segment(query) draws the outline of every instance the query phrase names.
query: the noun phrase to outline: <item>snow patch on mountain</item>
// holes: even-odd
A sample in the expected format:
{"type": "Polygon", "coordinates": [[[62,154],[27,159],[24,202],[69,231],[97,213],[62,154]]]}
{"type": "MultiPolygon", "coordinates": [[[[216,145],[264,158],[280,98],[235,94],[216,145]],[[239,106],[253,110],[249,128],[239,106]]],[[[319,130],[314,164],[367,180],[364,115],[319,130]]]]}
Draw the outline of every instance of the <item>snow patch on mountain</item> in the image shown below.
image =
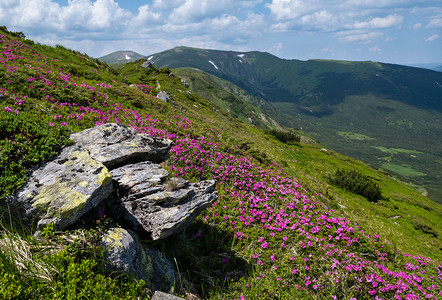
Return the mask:
{"type": "Polygon", "coordinates": [[[213,61],[209,60],[208,62],[212,64],[216,70],[220,70],[219,69],[215,63],[213,61]]]}

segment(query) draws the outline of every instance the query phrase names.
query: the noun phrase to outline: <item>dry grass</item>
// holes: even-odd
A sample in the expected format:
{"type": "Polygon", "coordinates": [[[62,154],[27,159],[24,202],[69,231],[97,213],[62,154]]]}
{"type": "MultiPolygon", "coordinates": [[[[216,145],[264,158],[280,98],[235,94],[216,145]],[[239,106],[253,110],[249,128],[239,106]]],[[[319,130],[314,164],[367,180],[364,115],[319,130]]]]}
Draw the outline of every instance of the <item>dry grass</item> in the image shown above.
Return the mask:
{"type": "Polygon", "coordinates": [[[0,247],[1,251],[0,256],[0,262],[12,273],[18,275],[18,277],[25,281],[32,280],[44,281],[49,283],[54,280],[54,274],[57,274],[57,269],[51,264],[46,262],[42,259],[42,255],[45,251],[45,248],[26,240],[19,235],[2,229],[0,240],[0,247]]]}

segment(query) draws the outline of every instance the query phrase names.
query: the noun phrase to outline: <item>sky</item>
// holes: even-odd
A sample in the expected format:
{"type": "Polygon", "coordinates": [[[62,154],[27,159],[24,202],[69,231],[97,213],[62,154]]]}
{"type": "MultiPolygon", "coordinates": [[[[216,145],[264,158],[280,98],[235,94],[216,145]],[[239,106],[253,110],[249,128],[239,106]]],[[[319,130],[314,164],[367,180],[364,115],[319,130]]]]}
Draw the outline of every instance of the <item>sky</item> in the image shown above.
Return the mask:
{"type": "Polygon", "coordinates": [[[148,0],[0,0],[0,24],[12,31],[22,31],[28,38],[43,44],[54,45],[59,44],[97,58],[118,50],[131,50],[144,55],[149,55],[178,46],[185,46],[209,49],[241,51],[265,51],[285,59],[328,59],[362,61],[367,60],[401,64],[434,63],[442,62],[442,0],[148,0]]]}

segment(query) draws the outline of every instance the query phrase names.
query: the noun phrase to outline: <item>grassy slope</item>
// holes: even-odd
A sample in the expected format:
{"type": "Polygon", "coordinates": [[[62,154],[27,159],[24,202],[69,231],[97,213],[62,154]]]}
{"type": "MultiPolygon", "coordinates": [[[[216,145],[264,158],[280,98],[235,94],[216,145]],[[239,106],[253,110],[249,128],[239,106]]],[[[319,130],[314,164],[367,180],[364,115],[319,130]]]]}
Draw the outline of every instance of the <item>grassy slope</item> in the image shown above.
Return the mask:
{"type": "MultiPolygon", "coordinates": [[[[185,87],[177,77],[172,77],[167,71],[145,70],[136,63],[127,65],[120,75],[84,55],[60,47],[52,48],[2,36],[2,43],[10,48],[10,54],[4,54],[0,87],[9,97],[1,100],[2,141],[18,141],[16,137],[25,131],[4,130],[16,122],[14,116],[26,116],[32,120],[27,129],[50,126],[71,132],[80,130],[102,122],[118,121],[132,126],[142,132],[169,137],[175,141],[173,152],[166,166],[172,172],[194,180],[208,177],[219,179],[220,200],[185,232],[153,245],[167,253],[171,259],[176,258],[180,277],[178,293],[196,293],[207,298],[235,298],[242,294],[251,297],[255,294],[263,298],[284,298],[297,293],[325,299],[335,293],[342,299],[357,295],[366,299],[371,285],[365,276],[381,276],[386,284],[397,284],[397,280],[377,267],[378,263],[388,265],[390,271],[416,274],[425,278],[423,284],[440,288],[434,261],[427,270],[425,259],[404,257],[382,241],[388,241],[403,252],[430,258],[438,262],[442,261],[441,207],[406,186],[359,162],[331,151],[323,151],[321,147],[307,144],[287,145],[264,133],[261,129],[238,121],[228,115],[217,113],[209,102],[195,94],[188,94],[185,87]],[[327,240],[329,235],[335,241],[329,246],[337,253],[330,256],[319,246],[303,248],[314,228],[308,222],[298,228],[302,231],[285,229],[277,231],[261,224],[275,226],[275,221],[257,219],[250,224],[242,218],[254,210],[247,202],[253,197],[263,198],[256,205],[257,209],[271,215],[285,208],[292,215],[283,217],[291,225],[309,215],[328,216],[328,222],[339,222],[312,235],[327,240]],[[374,203],[330,185],[327,178],[338,167],[355,168],[371,177],[379,183],[387,200],[374,203]],[[157,85],[174,97],[168,105],[154,97],[157,85]],[[264,186],[252,191],[242,179],[242,175],[264,186]],[[363,255],[368,255],[368,265],[360,273],[351,271],[351,266],[358,265],[367,259],[363,255]],[[403,267],[407,262],[426,270],[425,274],[415,273],[403,267]],[[349,246],[337,237],[348,236],[359,240],[349,246]],[[349,229],[356,221],[369,237],[349,229]],[[204,169],[185,169],[186,159],[204,169]],[[293,176],[299,179],[301,186],[285,180],[293,176]],[[206,158],[213,166],[201,163],[200,157],[206,158]],[[133,83],[141,83],[138,90],[128,86],[133,83]],[[266,165],[269,161],[275,161],[282,166],[266,165]],[[349,232],[343,235],[336,233],[343,229],[349,232]],[[360,276],[361,283],[354,280],[354,276],[360,276]],[[292,202],[302,202],[291,208],[292,202]],[[337,281],[330,284],[330,277],[337,281]],[[400,215],[400,219],[388,219],[400,215]],[[333,261],[339,261],[339,268],[333,261]]],[[[11,278],[4,269],[2,283],[14,283],[17,298],[25,292],[19,288],[26,285],[11,278]]],[[[2,152],[2,172],[17,159],[8,152],[2,152]]],[[[62,276],[54,280],[56,291],[74,279],[62,276]]],[[[87,279],[99,281],[100,268],[94,268],[95,276],[86,265],[79,269],[89,271],[87,279]]],[[[96,293],[110,292],[115,286],[103,284],[101,288],[95,287],[96,293]]],[[[55,298],[54,290],[39,286],[42,293],[55,298]]],[[[10,193],[18,187],[8,184],[1,193],[10,193]]],[[[129,288],[132,296],[139,291],[139,287],[129,288]]],[[[117,288],[114,295],[122,295],[123,287],[117,288]]],[[[0,288],[4,295],[8,295],[7,285],[0,288]]],[[[85,261],[71,261],[74,267],[85,261]]],[[[115,280],[107,274],[108,284],[115,280]]],[[[48,153],[39,161],[53,154],[48,153]]]]}
{"type": "Polygon", "coordinates": [[[259,99],[247,99],[248,93],[236,87],[232,84],[217,77],[196,69],[184,68],[180,69],[174,69],[173,73],[189,83],[191,90],[206,99],[213,103],[220,108],[223,113],[227,113],[236,118],[246,123],[254,125],[261,128],[267,129],[281,126],[271,119],[271,117],[261,111],[258,103],[252,101],[259,101],[259,99]],[[241,100],[245,98],[249,101],[241,100]],[[257,105],[252,105],[250,102],[257,105]]]}
{"type": "Polygon", "coordinates": [[[179,47],[154,55],[153,61],[160,66],[198,68],[231,82],[244,89],[252,95],[271,102],[272,106],[261,106],[262,110],[281,124],[294,128],[301,128],[321,142],[342,153],[362,160],[376,168],[381,168],[403,179],[425,187],[429,197],[437,202],[442,203],[442,192],[440,172],[441,163],[442,135],[442,108],[440,100],[442,89],[437,83],[442,81],[442,74],[434,71],[395,65],[372,62],[355,62],[320,60],[301,61],[280,59],[267,53],[248,52],[239,60],[240,52],[229,52],[179,47]],[[413,155],[383,155],[377,147],[400,148],[418,152],[413,155]],[[366,135],[375,139],[366,142],[360,142],[342,138],[341,132],[366,135]],[[215,62],[217,69],[207,61],[215,62]],[[280,112],[275,115],[274,107],[280,112]]]}

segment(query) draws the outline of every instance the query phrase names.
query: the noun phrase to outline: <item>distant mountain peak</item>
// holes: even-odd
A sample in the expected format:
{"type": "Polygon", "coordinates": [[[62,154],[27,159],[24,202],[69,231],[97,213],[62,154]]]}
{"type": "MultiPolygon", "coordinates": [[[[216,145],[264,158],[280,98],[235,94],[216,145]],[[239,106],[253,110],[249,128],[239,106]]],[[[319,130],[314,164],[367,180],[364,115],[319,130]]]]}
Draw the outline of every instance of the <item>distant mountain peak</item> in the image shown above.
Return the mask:
{"type": "Polygon", "coordinates": [[[139,59],[145,58],[146,56],[130,50],[120,50],[122,51],[117,51],[109,54],[102,57],[98,58],[99,61],[105,62],[111,65],[114,64],[124,64],[128,62],[135,61],[139,59]]]}

